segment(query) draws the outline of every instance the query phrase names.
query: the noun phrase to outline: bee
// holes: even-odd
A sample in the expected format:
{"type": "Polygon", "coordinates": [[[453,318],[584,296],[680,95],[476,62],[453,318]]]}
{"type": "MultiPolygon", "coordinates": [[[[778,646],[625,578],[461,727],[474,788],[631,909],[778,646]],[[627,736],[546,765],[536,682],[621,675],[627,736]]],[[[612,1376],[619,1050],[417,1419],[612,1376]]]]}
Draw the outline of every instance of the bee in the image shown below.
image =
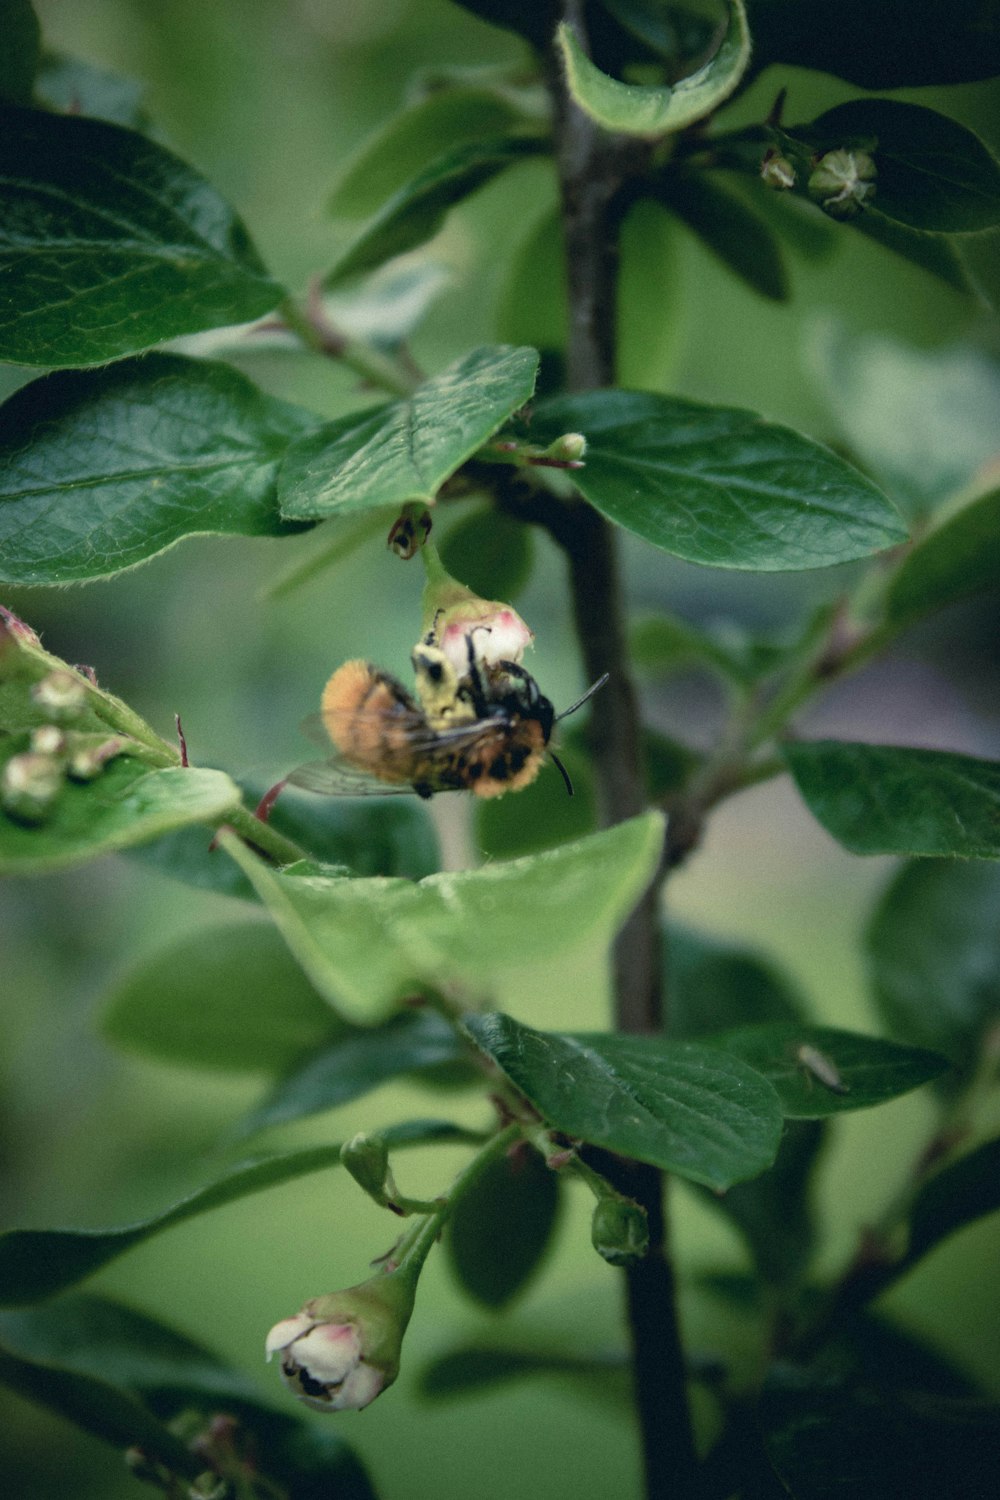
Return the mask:
{"type": "Polygon", "coordinates": [[[559,716],[527,670],[512,661],[486,662],[476,656],[471,632],[466,638],[467,670],[460,676],[451,660],[429,635],[412,653],[416,694],[412,694],[391,674],[364,660],[350,660],[336,670],[324,688],[318,720],[307,723],[307,733],[320,731],[336,752],[332,758],[300,767],[286,779],[291,785],[315,792],[349,795],[415,794],[426,799],[441,791],[466,790],[486,799],[529,786],[548,755],[560,770],[569,795],[574,794],[569,775],[549,744],[557,721],[577,709],[608,680],[606,675],[559,716]]]}

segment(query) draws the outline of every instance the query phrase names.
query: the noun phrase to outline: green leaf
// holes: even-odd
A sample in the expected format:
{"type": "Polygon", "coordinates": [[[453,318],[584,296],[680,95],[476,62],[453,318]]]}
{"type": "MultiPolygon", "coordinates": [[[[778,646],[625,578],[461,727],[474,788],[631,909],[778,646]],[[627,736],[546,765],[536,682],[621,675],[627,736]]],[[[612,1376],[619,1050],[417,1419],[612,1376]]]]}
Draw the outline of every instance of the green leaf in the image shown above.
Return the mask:
{"type": "Polygon", "coordinates": [[[877,207],[870,206],[846,224],[849,232],[857,232],[926,272],[963,295],[978,294],[977,285],[965,265],[966,247],[977,244],[980,237],[965,237],[960,243],[942,235],[931,235],[910,229],[882,215],[877,207]]]}
{"type": "Polygon", "coordinates": [[[641,392],[599,391],[539,403],[532,421],[533,440],[546,443],[565,431],[580,430],[589,439],[585,465],[573,478],[582,493],[604,516],[666,551],[705,565],[767,571],[820,567],[866,556],[906,539],[900,519],[881,493],[856,471],[819,444],[745,411],[641,392]]]}
{"type": "Polygon", "coordinates": [[[196,1067],[239,1072],[283,1072],[301,1061],[304,1055],[333,1042],[345,1030],[290,957],[286,946],[270,924],[246,921],[215,925],[188,935],[134,969],[109,998],[102,1020],[103,1033],[118,1046],[168,1061],[196,1067]]]}
{"type": "Polygon", "coordinates": [[[771,1286],[799,1284],[812,1256],[816,1238],[815,1219],[810,1199],[810,1187],[824,1139],[825,1126],[817,1121],[787,1121],[773,1166],[752,1181],[738,1183],[722,1195],[704,1189],[703,1200],[732,1222],[746,1243],[761,1279],[771,1286]]]}
{"type": "MultiPolygon", "coordinates": [[[[437,870],[441,862],[436,833],[426,809],[414,799],[345,799],[296,796],[290,788],[277,800],[268,820],[271,826],[304,849],[317,861],[344,868],[355,876],[401,876],[417,880],[437,870]]],[[[257,899],[252,883],[216,848],[209,846],[197,830],[180,829],[134,851],[132,856],[189,885],[247,899],[257,899]]],[[[267,788],[255,782],[242,787],[250,804],[255,806],[267,788]]]]}
{"type": "Polygon", "coordinates": [[[923,1184],[915,1200],[910,1217],[910,1238],[906,1259],[908,1264],[921,1257],[955,1231],[1000,1208],[1000,1137],[985,1142],[946,1165],[923,1184]]]}
{"type": "MultiPolygon", "coordinates": [[[[190,824],[215,826],[240,804],[239,788],[221,771],[173,768],[154,770],[124,755],[108,766],[94,782],[80,784],[67,781],[45,821],[35,826],[20,822],[10,815],[0,814],[0,874],[36,874],[62,869],[154,839],[171,830],[190,824]]],[[[15,742],[14,749],[0,755],[3,764],[21,747],[15,742]]],[[[205,830],[206,844],[211,835],[205,830]]]]}
{"type": "Polygon", "coordinates": [[[533,536],[528,526],[491,505],[464,512],[461,518],[447,533],[441,545],[441,558],[447,570],[475,593],[486,599],[514,600],[528,583],[534,559],[533,536]]]}
{"type": "Polygon", "coordinates": [[[35,100],[58,114],[77,114],[99,119],[131,129],[143,130],[148,122],[144,101],[146,90],[144,83],[108,71],[76,57],[56,52],[46,52],[42,58],[35,84],[35,100]]]}
{"type": "Polygon", "coordinates": [[[854,99],[824,113],[804,130],[794,126],[792,133],[805,136],[825,150],[868,141],[878,171],[874,204],[884,217],[912,229],[939,233],[974,232],[1000,224],[1000,164],[979,138],[962,124],[923,106],[882,99],[854,99]]]}
{"type": "Polygon", "coordinates": [[[187,534],[279,535],[289,530],[277,513],[276,468],[288,445],[311,421],[305,412],[265,395],[245,377],[226,365],[165,354],[153,354],[99,370],[59,372],[25,386],[0,408],[0,568],[8,582],[61,583],[108,576],[162,551],[187,534]]]}
{"type": "Polygon", "coordinates": [[[40,27],[30,0],[0,0],[0,104],[27,104],[30,100],[40,52],[40,27]]]}
{"type": "Polygon", "coordinates": [[[996,488],[950,517],[911,551],[893,578],[886,598],[888,621],[898,627],[904,626],[941,608],[981,592],[996,589],[1000,576],[1000,488],[996,488]]]}
{"type": "Polygon", "coordinates": [[[1000,930],[996,921],[1000,902],[1000,870],[992,864],[917,861],[905,865],[890,882],[873,914],[865,939],[877,1009],[891,1032],[905,1040],[946,1053],[965,1078],[974,1072],[987,1037],[1000,1023],[1000,930]]]}
{"type": "Polygon", "coordinates": [[[437,159],[463,144],[506,135],[524,119],[508,91],[482,86],[436,90],[392,116],[372,137],[365,141],[341,174],[327,204],[332,216],[349,219],[364,219],[378,212],[386,200],[406,186],[437,159]]]}
{"type": "Polygon", "coordinates": [[[700,172],[687,174],[667,183],[657,195],[660,201],[683,221],[713,254],[755,292],[773,301],[786,301],[789,295],[787,274],[779,245],[769,226],[750,204],[714,176],[700,172]]]}
{"type": "Polygon", "coordinates": [[[421,1371],[419,1388],[422,1396],[430,1400],[446,1399],[468,1395],[529,1376],[542,1375],[569,1377],[604,1403],[611,1396],[628,1403],[629,1398],[626,1361],[611,1354],[586,1356],[501,1347],[477,1343],[452,1349],[434,1359],[421,1371]]]}
{"type": "Polygon", "coordinates": [[[702,666],[710,668],[726,679],[743,682],[747,676],[743,664],[706,632],[673,614],[660,613],[639,616],[631,622],[629,633],[630,652],[635,666],[644,673],[670,675],[693,666],[702,666]]]}
{"type": "Polygon", "coordinates": [[[810,341],[812,361],[845,442],[884,488],[911,512],[922,513],[959,492],[1000,453],[996,416],[1000,401],[1000,370],[997,363],[972,348],[959,346],[937,350],[919,349],[879,335],[860,335],[825,319],[815,327],[810,341]]]}
{"type": "Polygon", "coordinates": [[[653,1165],[721,1191],[762,1171],[774,1161],[781,1133],[781,1107],[772,1086],[750,1067],[712,1047],[657,1038],[607,1034],[570,1035],[537,1031],[501,1014],[466,1017],[467,1028],[481,1049],[494,1060],[550,1126],[580,1140],[653,1165]]]}
{"type": "Polygon", "coordinates": [[[514,133],[471,140],[457,146],[425,167],[420,173],[395,192],[354,239],[326,275],[324,285],[328,287],[359,273],[374,269],[390,259],[429,241],[442,226],[450,209],[511,166],[546,149],[543,139],[514,133]]]}
{"type": "Polygon", "coordinates": [[[947,1067],[946,1059],[936,1053],[846,1031],[791,1021],[741,1027],[705,1039],[742,1059],[769,1080],[777,1092],[786,1119],[817,1119],[841,1112],[874,1106],[905,1094],[940,1075],[947,1067]]]}
{"type": "Polygon", "coordinates": [[[572,740],[560,744],[557,752],[569,775],[574,789],[573,798],[568,797],[557,767],[551,764],[544,766],[536,781],[519,793],[517,798],[478,799],[474,812],[475,840],[480,853],[488,858],[511,858],[550,848],[592,833],[597,827],[596,806],[592,771],[589,758],[572,740]]]}
{"type": "Polygon", "coordinates": [[[291,446],[279,475],[280,508],[285,518],[314,520],[418,500],[433,504],[438,488],[529,399],[533,391],[538,360],[535,350],[483,345],[420,386],[409,399],[326,424],[291,446]]]}
{"type": "Polygon", "coordinates": [[[262,317],[282,298],[282,288],[268,277],[241,222],[212,186],[170,152],[139,135],[102,121],[23,110],[6,111],[0,138],[0,274],[6,289],[0,316],[0,357],[19,364],[56,366],[98,364],[175,336],[262,317]]]}
{"type": "Polygon", "coordinates": [[[559,848],[471,871],[433,875],[416,884],[402,880],[353,880],[291,868],[277,873],[223,832],[222,844],[251,879],[297,959],[325,998],[350,1020],[369,1025],[387,1017],[407,995],[451,983],[477,995],[488,993],[497,975],[541,961],[587,941],[610,940],[650,880],[661,853],[663,818],[651,813],[559,848]]]}
{"type": "Polygon", "coordinates": [[[458,1202],[448,1222],[445,1244],[450,1265],[461,1286],[474,1300],[496,1311],[504,1307],[521,1291],[537,1271],[553,1238],[559,1207],[559,1182],[556,1172],[548,1168],[539,1154],[530,1149],[493,1161],[458,1202]]]}
{"type": "MultiPolygon", "coordinates": [[[[0,1306],[17,1306],[38,1301],[75,1284],[137,1244],[166,1229],[233,1201],[315,1171],[340,1165],[340,1144],[332,1144],[249,1160],[234,1167],[209,1184],[160,1213],[135,1224],[107,1230],[12,1230],[0,1236],[0,1306]]],[[[441,1121],[414,1121],[379,1132],[391,1148],[442,1141],[461,1141],[468,1137],[461,1128],[441,1121]]]]}
{"type": "Polygon", "coordinates": [[[750,35],[743,0],[729,0],[727,29],[716,52],[705,65],[671,87],[624,84],[603,72],[588,58],[571,26],[562,21],[555,34],[561,52],[569,91],[576,103],[607,130],[653,138],[684,129],[711,114],[733,93],[746,70],[750,56],[750,35]]]}
{"type": "Polygon", "coordinates": [[[985,1400],[942,1397],[909,1390],[885,1391],[853,1380],[842,1382],[821,1370],[803,1370],[789,1365],[775,1367],[766,1384],[760,1413],[768,1457],[786,1492],[800,1500],[936,1500],[946,1495],[986,1497],[1000,1460],[1000,1409],[985,1400]]]}
{"type": "Polygon", "coordinates": [[[906,0],[905,4],[872,4],[870,0],[810,0],[806,7],[797,0],[748,0],[757,73],[775,61],[834,74],[869,90],[969,82],[990,78],[1000,72],[1000,20],[991,6],[984,6],[981,0],[906,0]]]}
{"type": "Polygon", "coordinates": [[[443,1072],[456,1080],[465,1076],[459,1069],[467,1054],[453,1028],[433,1011],[416,1011],[395,1016],[382,1026],[371,1028],[343,1027],[336,1040],[285,1078],[238,1125],[241,1137],[330,1109],[363,1096],[391,1079],[405,1074],[417,1082],[432,1081],[443,1072]]]}
{"type": "MultiPolygon", "coordinates": [[[[210,1418],[221,1410],[239,1419],[237,1442],[242,1447],[249,1442],[263,1456],[262,1471],[273,1481],[287,1485],[297,1500],[324,1500],[334,1489],[339,1500],[374,1500],[373,1492],[353,1451],[338,1437],[314,1447],[298,1419],[262,1401],[255,1382],[223,1363],[211,1350],[153,1319],[107,1298],[71,1293],[48,1305],[0,1314],[0,1342],[31,1371],[27,1389],[21,1390],[118,1447],[138,1445],[152,1456],[168,1457],[172,1450],[154,1446],[166,1429],[155,1430],[150,1413],[164,1421],[184,1414],[188,1423],[195,1412],[210,1418]],[[137,1422],[130,1441],[127,1426],[108,1427],[104,1400],[128,1422],[137,1422]],[[46,1376],[54,1367],[57,1372],[54,1392],[46,1376]],[[145,1422],[136,1396],[148,1404],[145,1422]],[[155,1439],[152,1447],[139,1440],[147,1433],[155,1439]]],[[[185,1444],[181,1450],[202,1471],[206,1459],[185,1444]]]]}
{"type": "Polygon", "coordinates": [[[142,1401],[102,1379],[10,1353],[0,1343],[0,1381],[25,1398],[45,1407],[120,1450],[137,1447],[152,1461],[161,1463],[174,1472],[193,1480],[203,1471],[204,1461],[152,1414],[142,1401]]]}
{"type": "Polygon", "coordinates": [[[674,923],[669,928],[665,950],[664,974],[666,991],[670,996],[670,1036],[681,1040],[708,1039],[712,1034],[741,1025],[774,1022],[799,1023],[804,1013],[801,999],[781,970],[750,949],[724,943],[674,923]]]}
{"type": "Polygon", "coordinates": [[[1000,764],[949,752],[832,741],[788,743],[782,749],[802,796],[815,817],[835,839],[855,854],[908,854],[1000,859],[1000,764]]]}
{"type": "Polygon", "coordinates": [[[507,28],[523,36],[539,49],[543,49],[550,45],[553,25],[550,0],[456,0],[463,8],[493,25],[507,28]]]}

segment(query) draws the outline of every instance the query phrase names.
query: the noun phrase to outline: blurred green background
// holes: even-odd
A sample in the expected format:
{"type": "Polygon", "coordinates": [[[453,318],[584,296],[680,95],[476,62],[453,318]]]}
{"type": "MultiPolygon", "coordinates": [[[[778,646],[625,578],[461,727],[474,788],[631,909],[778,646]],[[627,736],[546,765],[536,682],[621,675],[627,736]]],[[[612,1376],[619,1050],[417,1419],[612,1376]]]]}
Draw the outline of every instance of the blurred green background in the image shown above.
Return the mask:
{"type": "MultiPolygon", "coordinates": [[[[323,198],[349,154],[401,100],[412,69],[516,59],[517,43],[444,0],[253,0],[39,0],[46,44],[144,82],[150,116],[165,142],[203,171],[240,210],[273,273],[296,289],[332,260],[344,237],[322,214],[323,198]]],[[[5,1224],[104,1226],[146,1215],[221,1169],[220,1135],[265,1083],[193,1074],[114,1054],[97,1033],[102,1000],[132,963],[200,925],[245,913],[240,903],[184,887],[131,859],[0,889],[3,1007],[0,1038],[0,1159],[5,1224]]],[[[180,712],[194,760],[262,774],[304,758],[297,727],[335,664],[359,653],[402,673],[416,631],[420,579],[376,543],[298,592],[272,602],[263,593],[299,543],[196,539],[118,579],[73,590],[15,590],[3,601],[40,631],[49,650],[94,666],[103,684],[134,704],[165,735],[180,712]]],[[[845,233],[830,262],[793,264],[794,299],[781,307],[751,295],[679,228],[655,224],[626,272],[641,311],[626,328],[626,377],[639,384],[752,407],[830,440],[836,432],[812,368],[817,316],[834,314],[852,334],[878,332],[930,350],[966,337],[990,348],[977,308],[918,270],[845,233]]],[[[415,1389],[421,1364],[459,1339],[492,1327],[433,1263],[425,1277],[398,1387],[367,1414],[337,1418],[388,1500],[539,1493],[549,1500],[639,1490],[632,1420],[615,1387],[602,1400],[547,1379],[454,1403],[430,1404],[415,1389]]],[[[341,1179],[318,1176],[172,1230],[111,1267],[93,1285],[159,1315],[256,1373],[267,1328],[310,1295],[358,1280],[394,1234],[384,1215],[341,1179]]],[[[670,888],[673,912],[717,936],[747,941],[779,959],[808,995],[818,1020],[874,1030],[857,939],[890,864],[852,859],[827,839],[782,782],[745,794],[718,813],[702,850],[670,888]]],[[[815,730],[999,753],[996,601],[957,609],[907,638],[892,659],[837,689],[812,717],[815,730]]],[[[545,280],[512,298],[505,270],[552,195],[546,168],[524,164],[451,217],[438,248],[452,281],[413,342],[418,361],[432,371],[475,343],[544,327],[545,280]]],[[[892,1311],[997,1390],[996,1220],[966,1230],[929,1258],[889,1298],[892,1311]]],[[[829,1266],[837,1264],[907,1167],[931,1115],[920,1095],[837,1121],[821,1184],[829,1266]]],[[[686,566],[637,546],[628,548],[630,594],[637,608],[669,607],[698,622],[778,632],[837,586],[833,576],[734,577],[686,566]]],[[[113,1497],[141,1493],[110,1452],[7,1395],[0,1397],[0,1490],[15,1496],[113,1497]]],[[[620,1287],[588,1246],[586,1201],[574,1197],[547,1269],[503,1322],[593,1346],[616,1346],[620,1287]]],[[[581,689],[559,559],[539,540],[535,573],[519,605],[538,635],[533,669],[558,704],[581,689]]],[[[608,1023],[602,957],[592,953],[500,998],[516,1014],[541,1026],[599,1027],[608,1023]]],[[[394,1085],[351,1107],[268,1137],[276,1149],[437,1111],[477,1122],[477,1106],[394,1085]]],[[[331,416],[368,399],[336,365],[275,352],[239,361],[266,388],[331,416]]],[[[684,1269],[743,1263],[736,1235],[682,1187],[674,1192],[677,1245],[684,1269]]],[[[685,676],[649,696],[649,720],[694,744],[710,736],[719,706],[702,680],[685,676]]],[[[739,119],[761,118],[780,82],[789,83],[788,119],[807,118],[853,92],[829,76],[767,73],[737,106],[739,119]]],[[[692,1347],[739,1361],[753,1356],[748,1333],[721,1321],[718,1307],[689,1290],[683,1306],[692,1347]]],[[[996,88],[987,85],[898,95],[936,104],[1000,146],[996,88]]],[[[454,1166],[446,1152],[401,1158],[403,1190],[435,1192],[454,1166]]],[[[461,851],[470,838],[459,799],[440,799],[445,848],[461,851]]]]}

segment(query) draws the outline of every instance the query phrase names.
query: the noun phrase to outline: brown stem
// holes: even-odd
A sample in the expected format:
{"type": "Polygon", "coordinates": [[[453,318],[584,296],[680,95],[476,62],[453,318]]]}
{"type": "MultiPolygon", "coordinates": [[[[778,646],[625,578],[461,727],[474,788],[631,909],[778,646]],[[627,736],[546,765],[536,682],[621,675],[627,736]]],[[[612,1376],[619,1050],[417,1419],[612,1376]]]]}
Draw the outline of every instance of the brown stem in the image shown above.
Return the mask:
{"type": "MultiPolygon", "coordinates": [[[[569,313],[568,388],[580,391],[612,385],[615,375],[618,250],[628,165],[621,141],[604,133],[568,98],[558,58],[553,58],[551,75],[566,257],[569,313]]],[[[630,675],[616,539],[612,526],[590,508],[580,505],[565,513],[556,533],[568,556],[575,619],[589,681],[609,673],[608,687],[596,698],[591,723],[591,742],[602,827],[612,825],[641,811],[646,804],[637,698],[630,675]]],[[[621,1187],[647,1210],[652,1240],[648,1256],[625,1273],[634,1380],[649,1500],[693,1494],[696,1462],[687,1401],[672,1268],[667,1254],[663,1180],[656,1168],[625,1162],[620,1164],[621,1187]]],[[[657,1033],[663,1028],[663,1010],[657,888],[653,888],[630,918],[615,948],[615,1011],[618,1028],[631,1033],[657,1033]]],[[[582,0],[564,0],[563,15],[585,44],[582,0]]]]}

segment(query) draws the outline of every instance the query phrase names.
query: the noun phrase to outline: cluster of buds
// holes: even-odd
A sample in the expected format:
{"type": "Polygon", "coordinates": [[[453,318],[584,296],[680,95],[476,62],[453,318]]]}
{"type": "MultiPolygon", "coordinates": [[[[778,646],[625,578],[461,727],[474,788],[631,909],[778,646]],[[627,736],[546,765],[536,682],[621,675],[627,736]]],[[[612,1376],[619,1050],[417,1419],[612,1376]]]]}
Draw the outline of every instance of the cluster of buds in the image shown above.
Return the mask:
{"type": "Polygon", "coordinates": [[[384,1271],[358,1286],[309,1300],[297,1314],[274,1325],[266,1339],[267,1359],[280,1354],[282,1380],[305,1405],[321,1411],[362,1410],[393,1382],[398,1374],[402,1339],[414,1306],[416,1272],[406,1266],[384,1271]]]}
{"type": "Polygon", "coordinates": [[[76,731],[69,727],[78,721],[87,706],[87,687],[76,674],[64,669],[56,669],[31,686],[31,700],[47,721],[32,730],[28,749],[15,754],[6,761],[0,780],[0,806],[13,819],[31,825],[44,822],[53,809],[67,778],[81,782],[93,781],[125,747],[125,737],[76,731]]]}
{"type": "Polygon", "coordinates": [[[856,216],[875,194],[877,171],[873,158],[866,150],[840,148],[826,153],[817,160],[808,181],[808,194],[832,218],[843,220],[856,216]]]}

